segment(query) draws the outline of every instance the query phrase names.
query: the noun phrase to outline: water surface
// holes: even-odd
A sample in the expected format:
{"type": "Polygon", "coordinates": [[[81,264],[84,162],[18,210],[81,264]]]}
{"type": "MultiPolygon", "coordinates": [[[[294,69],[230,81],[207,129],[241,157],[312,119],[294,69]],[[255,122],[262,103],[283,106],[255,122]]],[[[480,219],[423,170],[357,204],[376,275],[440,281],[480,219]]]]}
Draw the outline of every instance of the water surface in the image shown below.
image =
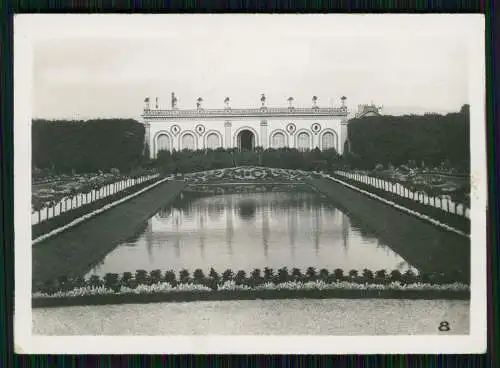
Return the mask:
{"type": "Polygon", "coordinates": [[[198,268],[208,271],[212,267],[220,272],[228,268],[249,271],[255,268],[273,267],[304,268],[311,267],[332,269],[341,268],[347,271],[353,269],[391,270],[396,269],[404,271],[412,267],[408,263],[361,224],[348,216],[321,195],[310,192],[265,192],[257,193],[227,194],[197,198],[185,197],[162,209],[147,221],[137,236],[125,243],[119,245],[87,273],[101,275],[108,273],[134,272],[138,269],[151,270],[179,270],[185,268],[191,271],[198,268]]]}

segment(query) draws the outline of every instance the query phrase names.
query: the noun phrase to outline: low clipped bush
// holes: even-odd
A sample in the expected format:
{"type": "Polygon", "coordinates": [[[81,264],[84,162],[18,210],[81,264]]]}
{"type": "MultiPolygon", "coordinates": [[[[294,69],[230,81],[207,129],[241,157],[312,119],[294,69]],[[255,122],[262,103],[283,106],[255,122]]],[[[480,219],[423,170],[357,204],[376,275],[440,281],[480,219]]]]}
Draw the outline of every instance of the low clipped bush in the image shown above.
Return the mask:
{"type": "Polygon", "coordinates": [[[238,285],[243,285],[247,284],[247,280],[246,273],[244,270],[239,270],[236,274],[234,278],[235,283],[238,285]]]}
{"type": "Polygon", "coordinates": [[[338,269],[338,268],[334,270],[333,275],[334,276],[333,279],[335,281],[340,281],[344,279],[344,271],[342,269],[338,269]]]}
{"type": "Polygon", "coordinates": [[[162,271],[158,269],[154,269],[156,270],[152,270],[149,274],[149,279],[152,284],[155,284],[161,281],[162,279],[162,271]]]}
{"type": "Polygon", "coordinates": [[[291,274],[291,280],[295,282],[302,281],[304,277],[301,270],[298,268],[293,268],[291,274]]]}
{"type": "Polygon", "coordinates": [[[306,271],[306,273],[307,279],[311,281],[315,281],[317,278],[317,273],[315,268],[313,267],[308,267],[306,271]]]}
{"type": "Polygon", "coordinates": [[[260,269],[256,268],[258,269],[255,269],[251,272],[249,280],[251,285],[254,286],[260,285],[263,282],[264,278],[262,277],[262,273],[260,269]]]}
{"type": "Polygon", "coordinates": [[[130,272],[124,272],[121,278],[121,285],[132,288],[132,281],[136,281],[133,278],[133,274],[130,272]]]}
{"type": "Polygon", "coordinates": [[[197,284],[202,285],[206,284],[206,281],[205,276],[203,270],[199,269],[196,269],[193,273],[193,283],[197,284]]]}
{"type": "Polygon", "coordinates": [[[185,284],[190,282],[190,274],[188,270],[186,269],[182,269],[179,273],[179,281],[181,284],[185,284]]]}
{"type": "Polygon", "coordinates": [[[140,269],[142,270],[137,270],[135,274],[135,281],[139,284],[148,284],[148,272],[145,270],[140,269]]]}
{"type": "Polygon", "coordinates": [[[275,278],[275,280],[277,283],[281,283],[289,281],[290,278],[289,273],[287,267],[284,267],[279,269],[275,278]]]}
{"type": "Polygon", "coordinates": [[[222,281],[224,282],[233,280],[234,276],[234,272],[230,269],[226,269],[222,274],[222,281]]]}
{"type": "Polygon", "coordinates": [[[357,271],[359,270],[350,270],[348,274],[349,280],[357,280],[359,272],[357,271]]]}
{"type": "Polygon", "coordinates": [[[164,281],[174,286],[176,286],[177,282],[177,280],[175,272],[172,270],[167,270],[165,274],[164,281]]]}

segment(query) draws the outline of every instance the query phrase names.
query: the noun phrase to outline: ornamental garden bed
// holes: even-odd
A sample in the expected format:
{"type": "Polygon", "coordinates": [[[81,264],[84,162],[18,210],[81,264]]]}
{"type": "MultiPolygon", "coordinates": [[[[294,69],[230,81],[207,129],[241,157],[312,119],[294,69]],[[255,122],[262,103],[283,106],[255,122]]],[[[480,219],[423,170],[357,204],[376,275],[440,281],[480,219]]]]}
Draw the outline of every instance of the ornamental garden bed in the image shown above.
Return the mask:
{"type": "Polygon", "coordinates": [[[90,213],[111,203],[134,193],[162,179],[162,177],[158,177],[122,190],[116,193],[81,206],[44,221],[36,224],[32,226],[32,240],[53,230],[63,226],[78,218],[90,213]]]}
{"type": "Polygon", "coordinates": [[[312,173],[304,171],[275,168],[252,166],[240,166],[240,167],[210,170],[209,171],[185,174],[185,177],[189,183],[221,183],[254,182],[280,182],[284,181],[289,182],[294,182],[303,181],[310,178],[312,173]]]}
{"type": "Polygon", "coordinates": [[[384,270],[374,272],[365,268],[360,275],[357,270],[350,270],[346,275],[342,269],[336,269],[332,272],[325,269],[317,270],[310,266],[305,272],[295,268],[290,271],[284,267],[276,271],[269,268],[255,269],[247,276],[246,272],[241,270],[235,273],[231,269],[219,274],[212,268],[206,277],[201,269],[195,270],[191,276],[188,270],[180,270],[178,277],[173,270],[163,273],[159,270],[154,270],[149,273],[144,270],[137,270],[134,275],[128,271],[121,275],[108,273],[102,278],[94,275],[88,279],[78,278],[63,278],[41,285],[35,285],[33,289],[32,307],[41,307],[162,302],[179,302],[211,300],[285,299],[290,298],[384,298],[419,299],[470,299],[469,285],[452,279],[461,275],[425,274],[415,274],[410,270],[403,273],[396,270],[388,273],[384,270]]]}
{"type": "Polygon", "coordinates": [[[328,173],[332,177],[363,190],[395,203],[416,212],[429,217],[442,223],[455,228],[467,234],[470,234],[470,219],[464,216],[454,214],[450,212],[447,212],[432,206],[423,204],[414,200],[408,198],[402,197],[398,195],[370,185],[338,175],[334,173],[328,173]]]}

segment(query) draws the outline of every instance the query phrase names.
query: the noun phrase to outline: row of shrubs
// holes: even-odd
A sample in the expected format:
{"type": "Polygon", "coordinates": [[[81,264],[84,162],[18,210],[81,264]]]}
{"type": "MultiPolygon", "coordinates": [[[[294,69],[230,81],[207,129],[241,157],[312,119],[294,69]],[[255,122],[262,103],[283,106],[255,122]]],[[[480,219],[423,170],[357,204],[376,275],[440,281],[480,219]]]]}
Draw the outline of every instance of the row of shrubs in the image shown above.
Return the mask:
{"type": "Polygon", "coordinates": [[[211,268],[207,275],[202,269],[196,269],[192,274],[186,269],[179,270],[178,275],[172,270],[164,272],[158,269],[148,272],[144,270],[138,270],[133,274],[127,271],[120,275],[116,273],[107,273],[103,278],[94,275],[87,279],[80,277],[73,278],[69,277],[63,277],[41,284],[33,285],[33,291],[47,293],[70,290],[79,287],[104,287],[119,291],[122,286],[134,289],[140,285],[151,285],[166,281],[173,286],[184,284],[194,284],[206,286],[214,290],[227,281],[233,281],[238,285],[244,285],[252,287],[268,283],[300,282],[323,281],[328,283],[346,281],[361,283],[368,283],[389,284],[393,282],[399,282],[403,284],[421,283],[436,284],[450,284],[456,282],[469,283],[459,270],[454,274],[418,273],[408,270],[403,273],[398,270],[394,270],[389,273],[385,270],[373,271],[365,268],[362,272],[353,269],[346,273],[341,269],[336,269],[331,272],[326,269],[318,270],[311,266],[304,272],[298,268],[289,269],[285,267],[275,270],[267,267],[262,270],[258,268],[247,274],[244,270],[235,271],[228,269],[221,273],[211,268]]]}

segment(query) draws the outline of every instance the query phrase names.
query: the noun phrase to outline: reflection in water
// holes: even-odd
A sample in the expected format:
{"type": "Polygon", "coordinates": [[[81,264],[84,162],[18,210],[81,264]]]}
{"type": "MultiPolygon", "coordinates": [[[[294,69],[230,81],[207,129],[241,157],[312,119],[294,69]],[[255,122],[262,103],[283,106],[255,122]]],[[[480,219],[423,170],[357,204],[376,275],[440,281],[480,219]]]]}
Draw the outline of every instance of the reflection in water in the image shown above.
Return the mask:
{"type": "Polygon", "coordinates": [[[343,246],[346,253],[348,249],[349,234],[350,222],[348,217],[344,214],[342,214],[342,222],[341,220],[342,228],[342,238],[343,246]]]}
{"type": "Polygon", "coordinates": [[[191,199],[185,198],[160,211],[146,222],[141,235],[115,248],[89,273],[103,275],[108,272],[121,273],[127,271],[160,269],[164,271],[168,269],[178,270],[185,268],[192,270],[199,268],[207,270],[211,267],[221,271],[227,268],[250,270],[257,268],[272,267],[305,268],[309,267],[334,269],[341,268],[347,271],[353,269],[399,269],[403,271],[411,267],[399,256],[358,223],[315,193],[303,192],[295,193],[261,192],[259,193],[229,194],[191,199]]]}
{"type": "Polygon", "coordinates": [[[238,209],[239,217],[244,220],[252,220],[255,216],[257,206],[255,201],[247,199],[245,199],[238,204],[238,209]]]}

